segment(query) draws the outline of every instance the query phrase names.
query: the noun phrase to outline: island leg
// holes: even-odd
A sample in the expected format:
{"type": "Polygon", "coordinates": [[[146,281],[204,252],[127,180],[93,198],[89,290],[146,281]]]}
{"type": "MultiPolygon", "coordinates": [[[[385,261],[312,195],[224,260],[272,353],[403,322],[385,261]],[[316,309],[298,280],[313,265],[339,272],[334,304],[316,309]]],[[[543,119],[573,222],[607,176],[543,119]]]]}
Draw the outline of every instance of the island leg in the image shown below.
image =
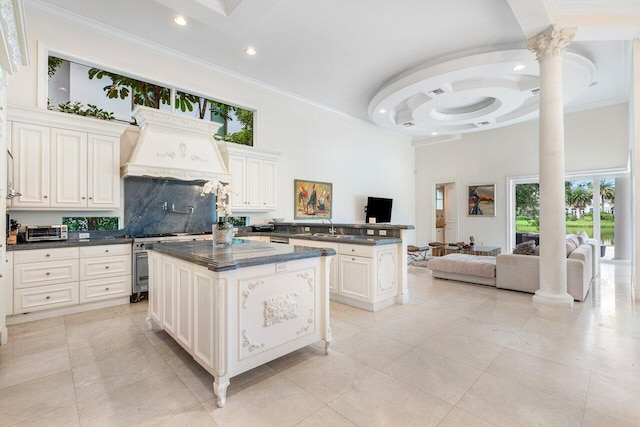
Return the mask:
{"type": "Polygon", "coordinates": [[[330,347],[332,343],[333,339],[326,339],[325,342],[325,355],[329,355],[331,351],[330,348],[330,347]]]}
{"type": "Polygon", "coordinates": [[[214,380],[213,387],[214,392],[217,397],[217,407],[222,408],[226,403],[226,394],[227,388],[230,383],[228,377],[223,377],[221,378],[216,376],[214,380]]]}

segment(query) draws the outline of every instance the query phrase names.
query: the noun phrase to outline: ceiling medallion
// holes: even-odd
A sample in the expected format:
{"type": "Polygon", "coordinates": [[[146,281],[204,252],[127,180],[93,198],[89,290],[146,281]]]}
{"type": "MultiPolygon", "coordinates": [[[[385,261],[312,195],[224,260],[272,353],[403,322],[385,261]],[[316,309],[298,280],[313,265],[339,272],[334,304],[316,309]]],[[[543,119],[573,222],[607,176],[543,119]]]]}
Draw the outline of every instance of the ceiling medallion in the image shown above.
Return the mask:
{"type": "MultiPolygon", "coordinates": [[[[379,126],[418,138],[423,137],[466,133],[504,126],[535,118],[538,113],[539,81],[539,67],[534,54],[525,48],[473,55],[419,68],[398,77],[378,92],[369,105],[369,116],[379,126]],[[384,110],[387,114],[379,114],[384,110]]],[[[579,96],[595,79],[595,65],[583,56],[567,51],[563,57],[563,100],[566,104],[579,96]]]]}

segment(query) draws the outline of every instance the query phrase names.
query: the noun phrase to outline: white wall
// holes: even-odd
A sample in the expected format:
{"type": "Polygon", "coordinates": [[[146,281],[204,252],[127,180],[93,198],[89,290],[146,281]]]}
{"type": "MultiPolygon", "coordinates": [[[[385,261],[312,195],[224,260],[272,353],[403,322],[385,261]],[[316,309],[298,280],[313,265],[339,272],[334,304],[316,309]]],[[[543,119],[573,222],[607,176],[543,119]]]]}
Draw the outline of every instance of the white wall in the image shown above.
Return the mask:
{"type": "Polygon", "coordinates": [[[28,10],[27,17],[31,65],[10,78],[9,103],[33,107],[37,105],[39,96],[47,96],[38,92],[38,45],[46,46],[55,52],[76,58],[82,62],[145,78],[233,104],[257,110],[255,145],[261,148],[283,152],[278,165],[278,210],[268,214],[250,214],[252,224],[274,216],[293,220],[293,182],[295,178],[332,182],[334,194],[333,220],[338,223],[363,223],[365,218],[363,210],[367,195],[394,198],[393,224],[413,224],[415,220],[414,197],[414,151],[408,138],[388,133],[363,122],[350,119],[257,85],[199,65],[190,64],[169,55],[163,55],[85,30],[66,23],[62,23],[28,10]]]}
{"type": "MultiPolygon", "coordinates": [[[[435,183],[456,182],[458,188],[459,218],[459,228],[458,239],[466,241],[473,234],[477,243],[502,247],[503,252],[507,250],[507,226],[506,181],[508,177],[538,175],[538,121],[533,121],[493,130],[464,135],[458,140],[416,147],[416,242],[427,242],[436,240],[433,234],[435,196],[432,189],[435,183]],[[496,217],[468,217],[467,185],[496,183],[496,217]]],[[[623,168],[627,166],[628,152],[628,107],[626,103],[597,109],[565,115],[566,172],[576,172],[623,168]]]]}

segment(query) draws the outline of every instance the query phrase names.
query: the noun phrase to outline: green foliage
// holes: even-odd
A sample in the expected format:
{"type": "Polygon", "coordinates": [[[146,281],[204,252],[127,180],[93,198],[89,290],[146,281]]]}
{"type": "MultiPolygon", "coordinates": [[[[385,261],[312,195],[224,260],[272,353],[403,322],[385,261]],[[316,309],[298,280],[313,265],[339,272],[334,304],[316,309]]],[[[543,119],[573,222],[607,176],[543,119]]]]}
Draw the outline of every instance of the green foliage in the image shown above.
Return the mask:
{"type": "Polygon", "coordinates": [[[118,230],[119,217],[63,217],[61,222],[65,225],[68,225],[69,229],[73,231],[118,230]]]}
{"type": "Polygon", "coordinates": [[[242,126],[242,130],[231,134],[219,135],[215,135],[215,139],[251,146],[253,145],[253,117],[254,113],[251,111],[243,109],[239,107],[229,107],[232,109],[242,126]]]}
{"type": "MultiPolygon", "coordinates": [[[[147,106],[152,108],[159,109],[160,104],[170,104],[170,89],[165,87],[160,86],[96,68],[91,68],[88,72],[89,79],[102,79],[106,77],[110,79],[112,83],[102,88],[106,93],[108,98],[113,99],[117,98],[126,99],[131,93],[133,97],[133,104],[147,106]]],[[[182,93],[182,99],[187,95],[182,93]]]]}
{"type": "Polygon", "coordinates": [[[62,64],[64,60],[60,58],[49,56],[48,59],[48,77],[50,78],[54,76],[57,70],[62,64]]]}
{"type": "Polygon", "coordinates": [[[539,183],[530,183],[528,184],[516,184],[516,215],[528,218],[538,217],[539,213],[539,183]]]}
{"type": "Polygon", "coordinates": [[[583,184],[579,184],[575,186],[572,185],[569,190],[565,192],[565,197],[567,205],[574,207],[580,208],[584,208],[592,202],[593,196],[593,191],[589,189],[587,185],[583,184]]]}
{"type": "Polygon", "coordinates": [[[74,114],[82,116],[90,117],[94,117],[100,119],[109,121],[114,120],[114,116],[112,112],[108,112],[97,107],[97,106],[89,103],[86,109],[80,102],[74,102],[68,101],[67,103],[61,104],[54,108],[49,108],[51,109],[66,113],[74,114]]]}

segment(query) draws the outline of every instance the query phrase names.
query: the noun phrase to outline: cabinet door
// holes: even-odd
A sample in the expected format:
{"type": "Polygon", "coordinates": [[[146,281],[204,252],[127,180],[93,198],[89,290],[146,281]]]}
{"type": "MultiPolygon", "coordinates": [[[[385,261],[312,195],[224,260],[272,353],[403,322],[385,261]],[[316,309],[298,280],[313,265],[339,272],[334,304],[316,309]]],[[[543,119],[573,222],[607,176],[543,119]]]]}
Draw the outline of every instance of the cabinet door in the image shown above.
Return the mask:
{"type": "Polygon", "coordinates": [[[21,289],[14,290],[14,314],[26,313],[78,304],[78,282],[72,283],[68,283],[21,289]]]}
{"type": "Polygon", "coordinates": [[[370,299],[370,287],[372,275],[372,259],[363,257],[343,255],[339,255],[339,293],[344,295],[361,299],[370,299]]]}
{"type": "Polygon", "coordinates": [[[161,304],[162,300],[161,287],[161,261],[162,257],[153,251],[150,251],[148,256],[149,274],[148,294],[149,298],[149,317],[160,326],[162,323],[162,308],[161,304]]]}
{"type": "Polygon", "coordinates": [[[51,128],[51,180],[50,184],[51,192],[50,207],[61,207],[75,209],[87,206],[86,193],[86,187],[87,165],[86,161],[87,151],[87,133],[51,128]]]}
{"type": "Polygon", "coordinates": [[[105,208],[116,209],[120,207],[120,179],[119,164],[120,160],[119,147],[119,139],[112,137],[90,134],[88,136],[88,156],[87,160],[88,166],[87,186],[88,186],[87,194],[88,200],[87,206],[91,208],[105,208]]]}
{"type": "Polygon", "coordinates": [[[176,337],[177,341],[190,351],[193,347],[193,289],[191,267],[185,263],[176,263],[176,270],[176,337]]]}
{"type": "MultiPolygon", "coordinates": [[[[211,370],[215,368],[214,364],[216,356],[216,350],[222,355],[226,350],[226,344],[225,337],[220,337],[215,333],[216,323],[225,318],[228,314],[221,309],[226,308],[226,304],[220,304],[220,309],[217,309],[219,295],[217,289],[217,285],[207,272],[203,272],[198,268],[194,269],[193,281],[195,297],[194,312],[194,336],[193,355],[195,360],[203,364],[211,370]]],[[[226,292],[227,287],[225,285],[220,292],[226,292]]]]}
{"type": "Polygon", "coordinates": [[[169,333],[170,335],[175,337],[175,299],[176,288],[175,263],[170,258],[164,257],[161,265],[162,279],[162,323],[163,329],[169,333]]]}
{"type": "Polygon", "coordinates": [[[376,254],[376,292],[378,296],[397,293],[397,251],[395,247],[385,249],[379,249],[376,254]]]}
{"type": "Polygon", "coordinates": [[[261,189],[262,185],[261,179],[262,163],[260,159],[246,158],[246,208],[251,209],[259,209],[263,208],[261,189]]]}
{"type": "Polygon", "coordinates": [[[11,151],[14,157],[14,177],[15,187],[22,195],[12,200],[12,208],[18,208],[34,207],[40,208],[49,206],[50,150],[50,131],[48,127],[14,122],[12,126],[11,151]]]}
{"type": "Polygon", "coordinates": [[[245,191],[246,183],[246,157],[229,156],[229,167],[232,178],[232,185],[234,192],[230,202],[230,207],[232,211],[246,209],[246,189],[245,191]]]}
{"type": "Polygon", "coordinates": [[[262,161],[262,194],[263,208],[268,209],[276,209],[276,166],[275,162],[267,161],[262,161]]]}
{"type": "Polygon", "coordinates": [[[79,303],[83,303],[97,301],[132,295],[131,294],[131,275],[111,278],[103,278],[94,280],[82,281],[80,283],[79,303]]]}
{"type": "Polygon", "coordinates": [[[13,283],[13,252],[6,252],[4,273],[2,278],[5,291],[6,315],[14,315],[13,298],[14,294],[13,283]]]}

